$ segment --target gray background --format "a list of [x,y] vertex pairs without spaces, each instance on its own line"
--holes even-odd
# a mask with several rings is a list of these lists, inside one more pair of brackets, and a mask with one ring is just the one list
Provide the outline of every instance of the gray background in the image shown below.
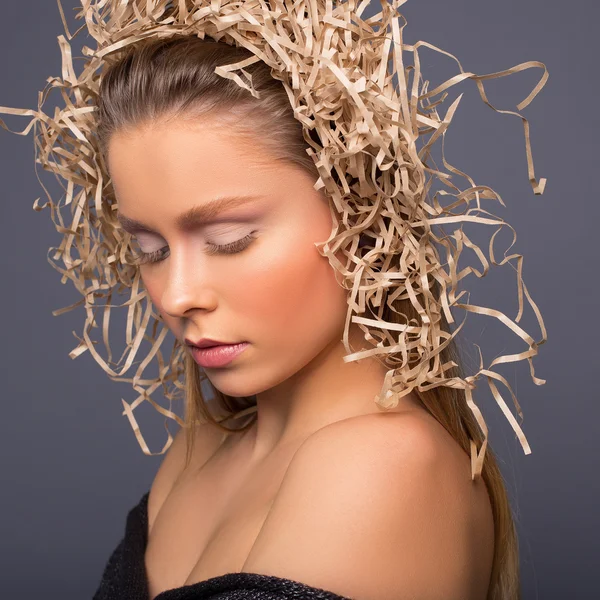
[[[450,89],[451,99],[465,93],[445,141],[448,161],[499,192],[507,206],[489,203],[486,208],[510,222],[519,236],[511,251],[524,254],[524,281],[544,316],[549,338],[534,361],[537,376],[548,381],[544,386],[533,385],[526,361],[499,369],[509,379],[525,413],[523,427],[534,452],[527,457],[482,380],[477,393],[508,485],[520,535],[523,598],[544,600],[595,597],[600,553],[598,459],[598,391],[593,381],[598,369],[597,324],[599,210],[592,179],[598,170],[594,135],[598,133],[596,25],[600,14],[597,3],[578,1],[568,5],[538,0],[411,2],[403,10],[409,22],[405,40],[423,39],[456,54],[465,69],[483,75],[530,60],[544,61],[550,72],[549,84],[523,113],[530,121],[536,176],[549,178],[544,196],[534,196],[527,178],[523,129],[520,119],[495,113],[481,102],[474,82],[468,81]],[[108,557],[123,535],[126,513],[149,487],[162,457],[144,456],[122,411],[121,396],[130,402],[137,396],[126,384],[111,382],[88,353],[73,361],[67,355],[78,344],[72,332],[80,334],[84,319],[82,309],[52,318],[51,311],[80,300],[71,283],[61,286],[59,274],[46,262],[47,249],[60,243],[48,210],[33,212],[33,201],[44,193],[34,173],[32,137],[14,136],[0,128],[0,230],[2,345],[0,366],[3,388],[2,407],[0,523],[0,595],[4,598],[91,598]],[[60,53],[56,37],[63,32],[56,3],[49,0],[4,1],[0,26],[0,106],[37,108],[37,94],[48,76],[60,74]],[[494,270],[482,280],[466,279],[472,302],[496,308],[515,318],[517,306],[515,273],[508,265]],[[486,363],[500,354],[525,350],[518,338],[494,319],[471,314],[464,331],[469,342],[480,342]],[[542,72],[534,69],[486,85],[494,106],[510,109],[527,96]],[[152,452],[159,452],[166,440],[163,419],[147,404],[135,411]],[[456,72],[453,60],[426,49],[421,53],[422,67],[433,86]],[[531,309],[527,304],[522,325],[537,340],[541,336]],[[12,130],[22,130],[30,119],[0,115]],[[477,226],[464,230],[487,248],[483,237]],[[495,248],[505,249],[511,241],[508,232],[499,237]],[[42,179],[52,192],[52,176],[43,173]],[[64,1],[68,14],[77,2]]]

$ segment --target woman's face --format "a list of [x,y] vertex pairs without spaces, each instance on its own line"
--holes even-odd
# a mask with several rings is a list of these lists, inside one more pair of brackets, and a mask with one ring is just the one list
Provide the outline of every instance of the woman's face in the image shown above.
[[[333,224],[326,197],[314,190],[312,178],[298,168],[277,163],[256,146],[252,146],[213,124],[175,122],[148,126],[114,134],[109,143],[108,161],[123,225],[135,235],[137,253],[155,253],[156,261],[140,265],[142,279],[153,303],[174,335],[183,342],[186,337],[193,342],[205,337],[228,343],[249,342],[248,348],[225,367],[204,369],[216,389],[233,396],[249,396],[270,388],[292,376],[331,344],[341,342],[347,307],[347,291],[340,286],[327,259],[319,254],[314,243],[328,239]],[[216,214],[203,213],[217,198],[251,196],[255,199],[229,205]],[[214,247],[240,242],[239,252],[229,254],[213,252]],[[131,219],[144,225],[145,231],[131,225]]]

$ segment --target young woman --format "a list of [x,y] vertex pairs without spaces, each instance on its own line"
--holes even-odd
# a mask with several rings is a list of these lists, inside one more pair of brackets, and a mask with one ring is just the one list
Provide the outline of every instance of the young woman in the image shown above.
[[[230,118],[221,101],[215,114],[178,116],[174,110],[182,101],[169,91],[172,81],[191,80],[186,96],[212,86],[201,77],[214,70],[204,57],[217,48],[195,39],[155,44],[106,76],[101,94],[102,137],[122,228],[133,236],[145,289],[166,324],[220,392],[233,397],[256,397],[257,417],[244,433],[232,433],[221,443],[220,430],[202,425],[194,434],[203,445],[186,468],[180,444],[176,443],[150,492],[148,503],[149,537],[145,558],[151,595],[227,573],[245,571],[276,574],[356,598],[485,598],[493,559],[493,514],[483,481],[471,481],[469,456],[411,392],[394,409],[382,414],[372,399],[383,386],[386,370],[375,358],[344,363],[343,332],[348,294],[314,244],[327,239],[333,226],[326,196],[312,188],[316,177],[271,151],[261,141],[278,133],[245,117]],[[361,330],[353,324],[351,342],[356,349],[366,345]],[[202,74],[189,75],[195,63]],[[144,89],[140,82],[147,77],[151,83]],[[212,348],[198,348],[205,340]]]
[[[447,289],[454,304],[455,268],[446,279],[428,227],[426,170],[409,132],[448,126],[419,111],[401,84],[413,129],[402,129],[403,153],[393,171],[380,160],[374,139],[357,150],[357,133],[386,130],[393,117],[389,96],[372,115],[313,129],[306,127],[306,112],[341,115],[343,106],[361,106],[366,78],[353,78],[346,95],[334,96],[315,71],[302,72],[316,91],[298,111],[290,105],[292,87],[275,78],[272,68],[232,40],[251,39],[257,27],[241,28],[228,43],[211,38],[203,29],[209,13],[230,24],[232,14],[263,23],[263,51],[267,46],[264,4],[156,3],[116,2],[107,3],[114,15],[103,13],[104,29],[87,19],[89,32],[123,51],[102,73],[93,122],[87,111],[70,111],[69,124],[77,117],[89,143],[60,173],[80,183],[91,170],[74,171],[94,155],[95,216],[85,209],[86,226],[102,231],[110,253],[72,265],[69,272],[98,261],[132,285],[132,307],[144,292],[181,351],[170,363],[184,371],[185,418],[148,492],[129,513],[124,538],[109,559],[94,600],[118,598],[162,600],[189,598],[321,598],[457,600],[514,600],[520,597],[517,539],[502,476],[487,442],[487,430],[471,394],[474,378],[466,379],[447,317]],[[317,0],[301,13],[279,3],[292,25],[316,27],[333,6]],[[345,141],[347,155],[368,154],[372,172],[351,161],[346,171],[326,168],[339,162],[332,139]],[[126,45],[118,37],[137,33],[130,23],[174,28],[171,36],[145,35]],[[310,47],[345,85],[350,73],[330,61],[346,55]],[[240,85],[225,67],[244,60],[251,87]],[[470,191],[472,197],[493,197],[484,186]],[[211,392],[221,416],[215,416],[207,404]],[[343,36],[324,36],[320,40],[343,45]],[[130,411],[126,408],[143,449],[147,451]],[[142,332],[149,320],[133,318]],[[313,152],[310,147],[329,148],[330,154]],[[182,22],[198,30],[175,30]],[[94,350],[95,359],[114,375]],[[531,176],[538,194],[544,188]],[[465,235],[456,241],[473,246]],[[291,68],[290,82],[300,70]]]

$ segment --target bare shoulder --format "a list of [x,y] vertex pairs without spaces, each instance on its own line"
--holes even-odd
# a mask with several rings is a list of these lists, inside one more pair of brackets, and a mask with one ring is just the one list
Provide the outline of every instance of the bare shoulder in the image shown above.
[[347,596],[375,600],[389,598],[481,600],[485,598],[493,549],[493,524],[487,491],[482,481],[471,481],[470,458],[435,419],[423,411],[362,415],[331,424],[310,436],[294,455],[272,507],[242,570],[269,573],[300,581]]
[[150,530],[160,509],[176,482],[185,471],[193,472],[199,469],[219,446],[227,433],[212,423],[208,422],[196,426],[194,432],[194,451],[189,464],[185,465],[187,448],[186,439],[186,431],[183,427],[178,430],[157,471],[150,489],[148,500],[148,529]]
[[307,439],[305,452],[309,453],[308,447],[320,444],[330,444],[336,446],[343,452],[357,446],[357,442],[363,448],[370,444],[373,453],[383,460],[387,456],[391,460],[401,460],[402,464],[420,469],[431,464],[442,467],[445,472],[451,472],[456,481],[472,483],[470,457],[444,427],[430,414],[424,409],[395,412],[385,412],[362,415],[335,422],[319,430]]

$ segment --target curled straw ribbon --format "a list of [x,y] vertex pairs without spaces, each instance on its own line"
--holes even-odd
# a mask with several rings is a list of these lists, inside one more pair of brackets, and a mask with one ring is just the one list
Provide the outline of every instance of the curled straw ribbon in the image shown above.
[[[400,398],[415,388],[424,391],[440,385],[465,388],[466,399],[485,437],[479,450],[471,439],[472,478],[481,473],[489,431],[471,392],[482,375],[527,455],[531,450],[524,434],[493,380],[503,383],[510,391],[518,416],[523,413],[506,379],[491,369],[496,364],[528,360],[535,385],[546,383],[534,375],[532,358],[547,338],[543,320],[522,279],[522,255],[512,254],[497,263],[492,242],[502,227],[511,226],[480,207],[483,199],[503,201],[498,194],[445,161],[443,140],[463,94],[453,101],[443,118],[437,113],[452,87],[467,79],[475,81],[482,100],[496,112],[516,116],[523,121],[529,181],[536,196],[543,193],[547,179],[535,179],[528,122],[519,112],[495,108],[487,98],[483,82],[537,67],[544,71],[533,91],[516,107],[520,111],[530,104],[549,77],[545,65],[533,60],[496,73],[480,75],[465,71],[455,56],[428,43],[403,44],[402,32],[406,22],[398,10],[406,0],[380,0],[381,11],[365,20],[361,16],[370,2],[315,0],[231,1],[83,0],[76,18],[86,22],[71,36],[61,3],[57,0],[66,35],[57,36],[62,56],[62,75],[49,78],[45,89],[39,93],[37,110],[0,107],[0,113],[34,117],[22,132],[11,131],[1,119],[2,128],[22,136],[36,130],[36,163],[66,181],[64,206],[71,209],[70,223],[63,222],[60,203],[54,202],[43,185],[49,202],[33,204],[37,212],[49,205],[54,223],[64,239],[48,262],[61,273],[63,284],[69,278],[84,298],[52,313],[56,316],[84,304],[86,319],[82,336],[70,356],[75,359],[87,350],[113,380],[130,382],[139,395],[132,403],[121,402],[143,453],[151,455],[132,411],[146,400],[161,414],[184,425],[170,406],[183,389],[183,347],[176,341],[167,361],[160,350],[168,331],[148,299],[138,270],[131,264],[129,239],[114,219],[117,207],[107,170],[100,157],[94,130],[101,68],[129,46],[145,38],[186,34],[209,37],[249,49],[254,56],[238,63],[216,68],[216,74],[233,80],[256,96],[246,67],[262,59],[285,88],[320,175],[314,189],[325,188],[340,218],[328,241],[315,244],[350,290],[343,342],[347,351],[346,362],[379,355],[389,367],[381,393],[374,399],[381,408],[395,407]],[[465,321],[450,335],[439,327],[442,309],[449,324],[454,322],[450,307],[497,318],[529,346],[524,352],[499,356],[486,367],[481,354],[479,371],[463,379],[444,375],[455,363],[440,364],[439,353],[461,329]],[[519,311],[514,321],[500,311],[459,301],[458,282],[471,273],[483,278],[491,264],[500,265],[517,258]],[[419,49],[425,47],[446,55],[456,61],[460,72],[429,92],[421,73]],[[386,290],[388,303],[401,294],[408,296],[421,317],[420,325],[392,323],[377,317]],[[465,222],[499,226],[489,241],[489,259],[461,228],[437,238],[431,227]],[[127,309],[126,350],[115,364],[109,344],[110,309],[119,306]],[[74,70],[70,41],[85,27],[98,48],[83,47],[84,63],[79,75]],[[543,337],[537,342],[518,325],[523,313],[523,293],[535,312]],[[375,347],[353,353],[347,338],[350,321],[358,324]],[[98,326],[95,315],[103,298],[102,336],[108,355],[106,361],[97,351],[88,331]],[[465,247],[473,251],[483,265],[481,272],[470,266],[458,272],[458,258]],[[65,104],[50,116],[42,110],[48,91],[58,89]],[[145,339],[152,345],[132,378],[124,378]],[[431,149],[441,136],[443,171],[433,164]],[[168,410],[150,398],[160,385],[169,401]],[[158,376],[143,378],[143,372],[155,357],[158,363]],[[440,298],[433,297],[428,277],[435,277],[443,289]],[[112,294],[129,291],[129,299],[121,305],[111,304]],[[448,268],[446,272],[433,241],[446,250]],[[452,175],[466,178],[470,186],[460,190],[452,180]],[[438,180],[443,187],[428,201],[433,180]],[[333,255],[341,249],[348,259],[345,266]],[[168,438],[159,455],[167,450],[173,439],[165,422]],[[469,207],[463,215],[451,212],[462,203]],[[440,203],[445,195],[456,198],[446,207]],[[413,55],[413,64],[405,65],[403,52]],[[374,244],[364,244],[364,232],[368,232]],[[307,133],[316,129],[321,144]],[[425,235],[415,235],[416,227],[424,228]],[[255,406],[235,414],[251,413]],[[54,262],[62,258],[64,269]]]

